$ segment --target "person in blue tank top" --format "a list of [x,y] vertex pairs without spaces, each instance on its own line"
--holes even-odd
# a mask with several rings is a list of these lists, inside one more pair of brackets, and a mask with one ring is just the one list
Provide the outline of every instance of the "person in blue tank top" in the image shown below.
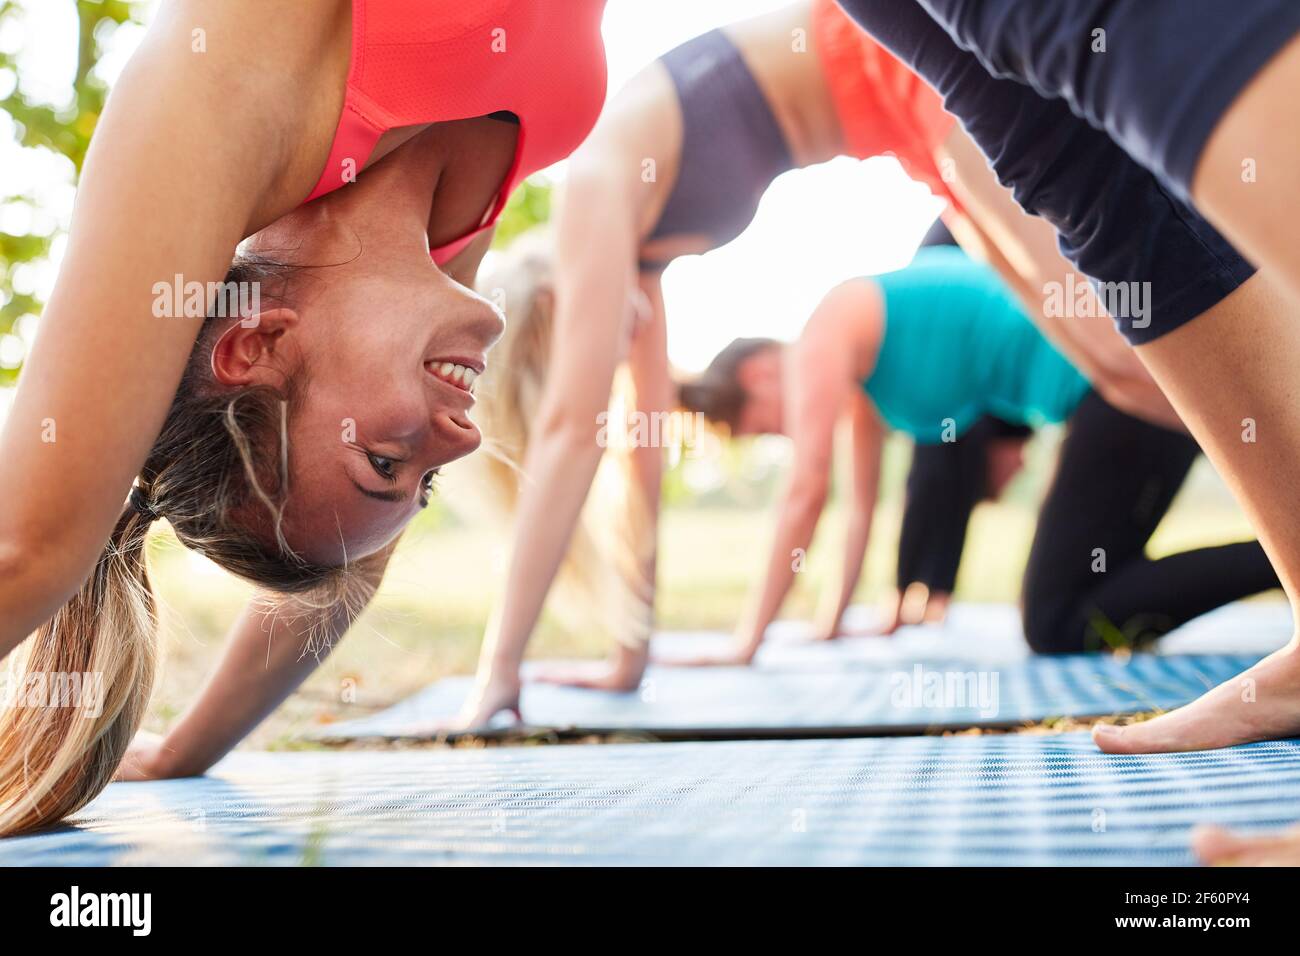
[[1151,561],[1145,547],[1200,450],[1190,436],[1139,420],[1110,406],[1045,339],[992,269],[955,249],[923,249],[908,268],[885,275],[848,280],[827,293],[794,345],[767,339],[738,339],[721,352],[698,380],[680,385],[680,403],[739,435],[784,434],[794,440],[793,468],[784,493],[766,571],[737,630],[732,652],[690,664],[748,664],[794,582],[796,556],[806,552],[829,494],[835,430],[843,423],[851,436],[852,484],[841,579],[815,628],[819,637],[835,637],[859,579],[877,497],[882,443],[890,428],[908,434],[922,447],[960,442],[978,420],[991,415],[1015,425],[1069,424],[1058,467],[1041,512],[1024,579],[1024,630],[1030,646],[1039,653],[1062,653],[1138,646],[1224,603],[1279,586],[1277,576],[1255,540],[1199,549]]
[[952,441],[967,431],[981,416],[989,413],[1011,422],[1034,426],[1067,420],[1089,389],[1088,382],[1043,336],[993,269],[972,259],[954,246],[921,249],[908,268],[867,280],[876,287],[885,307],[881,341],[871,370],[862,385],[884,422],[924,444]]

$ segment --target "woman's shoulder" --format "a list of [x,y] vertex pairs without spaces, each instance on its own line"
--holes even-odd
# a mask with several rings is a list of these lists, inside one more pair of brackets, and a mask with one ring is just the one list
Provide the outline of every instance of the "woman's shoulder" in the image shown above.
[[872,277],[857,277],[841,282],[828,291],[805,326],[800,338],[800,351],[813,352],[824,349],[836,352],[847,350],[860,355],[874,355],[883,337],[884,315],[881,290]]

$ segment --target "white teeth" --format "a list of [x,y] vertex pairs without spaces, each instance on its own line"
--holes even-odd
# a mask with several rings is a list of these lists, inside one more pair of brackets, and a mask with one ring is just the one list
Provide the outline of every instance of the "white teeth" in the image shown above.
[[448,362],[444,362],[438,365],[431,366],[431,370],[439,377],[466,390],[470,390],[480,373],[466,366]]

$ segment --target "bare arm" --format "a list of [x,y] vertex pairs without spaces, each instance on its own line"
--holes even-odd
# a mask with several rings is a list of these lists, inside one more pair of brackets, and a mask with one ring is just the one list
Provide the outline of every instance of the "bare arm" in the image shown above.
[[[155,285],[179,274],[187,281],[220,282],[239,239],[296,200],[268,200],[281,169],[279,117],[266,105],[292,77],[256,76],[247,67],[260,41],[246,37],[250,23],[266,22],[245,0],[200,14],[198,3],[180,1],[164,6],[142,47],[123,72],[96,133],[79,190],[67,253],[0,440],[0,652],[1,658],[68,599],[96,561],[122,509],[129,488],[161,426],[201,324],[198,319],[154,315]],[[191,27],[200,16],[209,32],[209,54],[191,53]]]
[[[634,524],[633,533],[643,536],[637,541],[638,554],[644,554],[644,565],[640,568],[641,580],[648,588],[646,620],[629,622],[630,632],[615,644],[606,663],[599,668],[566,666],[543,670],[537,679],[548,682],[599,689],[626,691],[638,688],[648,660],[648,639],[653,627],[653,603],[656,580],[657,536],[664,449],[652,442],[631,448],[631,463],[635,485],[634,492],[640,496],[633,517],[644,518],[644,524]],[[674,391],[668,366],[666,318],[661,286],[657,275],[642,275],[640,284],[646,298],[647,313],[638,319],[628,358],[636,400],[636,411],[649,415],[670,412],[674,404]]]
[[[364,609],[364,604],[349,609],[339,605],[321,610],[295,609],[291,604],[278,610],[253,599],[232,628],[224,654],[200,695],[160,741],[137,741],[125,755],[118,779],[133,780],[201,775],[230,751],[280,705],[316,669]],[[391,547],[357,564],[358,583],[367,599],[377,590],[392,551]]]
[[[668,364],[666,315],[659,275],[641,276],[639,284],[649,311],[638,324],[629,353],[629,367],[636,395],[636,410],[649,416],[665,415],[675,408],[675,391]],[[645,527],[638,529],[645,537],[644,545],[645,563],[642,569],[643,580],[649,584],[652,602],[656,578],[657,536],[662,479],[664,449],[654,442],[640,444],[632,450],[632,464],[638,493],[644,506]],[[648,635],[653,620],[641,622],[644,634]]]
[[1125,411],[1166,427],[1182,428],[1181,421],[1157,385],[1098,304],[1089,317],[1053,317],[1046,306],[1050,283],[1064,287],[1074,269],[1059,251],[1056,233],[1050,224],[1021,210],[1005,187],[998,182],[981,151],[957,125],[938,153],[956,172],[954,189],[968,213],[969,223],[952,222],[954,235],[965,247],[973,241],[986,249],[986,258],[1006,278],[1043,334],[1085,375],[1108,401]]
[[603,452],[597,443],[598,415],[607,408],[613,377],[626,343],[630,294],[635,284],[636,228],[632,190],[635,170],[623,170],[618,163],[574,159],[557,223],[556,315],[550,363],[535,426],[523,465],[524,481],[517,512],[514,539],[504,598],[491,619],[480,656],[478,695],[468,703],[460,721],[467,726],[484,725],[498,710],[517,706],[520,667],[527,644],[567,549]]
[[787,428],[794,442],[792,471],[783,493],[769,558],[762,578],[737,629],[734,655],[686,663],[747,663],[751,661],[794,582],[798,555],[806,554],[828,496],[836,425],[851,401],[864,370],[859,367],[861,328],[868,326],[878,331],[881,305],[878,288],[870,282],[852,281],[833,289],[816,309],[787,363]]
[[817,635],[825,640],[839,635],[843,616],[850,603],[860,577],[869,540],[874,512],[878,496],[881,456],[884,434],[883,424],[865,395],[856,395],[851,401],[851,409],[846,422],[848,426],[851,482],[843,559],[839,584],[828,593],[828,601],[819,616]]

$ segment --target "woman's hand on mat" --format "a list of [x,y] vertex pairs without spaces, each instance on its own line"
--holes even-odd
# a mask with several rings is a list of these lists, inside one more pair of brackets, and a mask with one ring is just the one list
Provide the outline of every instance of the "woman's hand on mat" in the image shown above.
[[878,624],[855,632],[853,636],[891,636],[904,626],[942,625],[946,619],[951,600],[951,593],[942,591],[931,591],[923,584],[914,581],[903,591],[894,590],[882,602]]
[[688,657],[659,661],[667,666],[688,667],[741,666],[747,666],[751,664],[757,652],[758,644],[737,642],[732,648],[724,652],[698,656],[693,658]]
[[557,663],[539,666],[537,670],[530,673],[530,679],[540,682],[608,691],[629,692],[639,688],[649,656],[648,641],[639,641],[634,645],[619,644],[612,650],[608,660],[601,661]]
[[632,674],[606,661],[570,662],[539,666],[537,670],[530,673],[529,680],[544,683],[607,691],[630,692],[640,687],[640,674]]
[[849,636],[852,632],[844,626],[843,621],[838,619],[833,622],[822,621],[814,625],[811,640],[821,642],[832,641],[841,637]]
[[442,729],[461,731],[490,727],[493,723],[493,718],[504,712],[510,712],[517,723],[523,723],[520,708],[520,683],[517,678],[512,681],[494,677],[477,687],[466,702],[458,716]]
[[900,627],[903,622],[903,592],[897,589],[893,589],[882,599],[879,609],[876,623],[855,630],[851,636],[881,637],[892,636]]
[[130,782],[163,779],[175,776],[168,768],[170,751],[165,748],[165,738],[156,734],[141,731],[136,734],[128,748],[113,778],[119,782]]
[[896,616],[875,624],[855,630],[847,636],[859,637],[891,637],[901,628],[901,619]]

